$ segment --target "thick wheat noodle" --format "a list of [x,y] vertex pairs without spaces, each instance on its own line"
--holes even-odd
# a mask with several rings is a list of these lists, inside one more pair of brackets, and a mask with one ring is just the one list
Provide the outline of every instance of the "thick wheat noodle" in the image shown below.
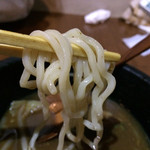
[[[103,125],[102,121],[103,117],[103,103],[112,92],[115,86],[115,79],[109,71],[108,73],[108,68],[112,65],[108,62],[105,62],[104,57],[104,50],[101,45],[97,41],[92,38],[85,35],[78,29],[73,29],[63,34],[62,34],[55,30],[37,31],[32,32],[31,35],[40,37],[48,41],[54,51],[54,55],[50,52],[36,52],[28,50],[23,52],[23,64],[25,68],[23,72],[22,76],[20,80],[20,86],[28,88],[37,88],[39,97],[41,101],[43,107],[43,111],[45,120],[47,120],[49,116],[49,112],[48,103],[46,100],[46,96],[51,94],[54,95],[60,93],[61,101],[62,99],[63,109],[62,114],[64,122],[58,138],[58,145],[57,150],[62,150],[64,147],[64,139],[66,135],[72,142],[79,144],[82,141],[89,145],[93,149],[97,149],[99,141],[101,140],[103,131]],[[71,45],[71,42],[81,47],[86,52],[87,58],[74,57]],[[84,134],[85,126],[90,130],[96,131],[97,135],[93,140],[88,139]],[[71,67],[73,70],[73,81],[70,81],[70,73]],[[30,144],[33,147],[37,137],[36,136],[34,140],[33,137]],[[30,80],[30,75],[35,76],[36,79]],[[74,128],[76,132],[75,136],[72,132]],[[49,63],[47,67],[45,67],[45,62]]]

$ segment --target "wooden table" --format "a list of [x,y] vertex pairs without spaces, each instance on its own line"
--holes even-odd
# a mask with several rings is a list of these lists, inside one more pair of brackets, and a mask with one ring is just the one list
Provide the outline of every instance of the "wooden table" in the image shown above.
[[[138,33],[144,34],[144,32],[134,26],[126,24],[125,24],[123,20],[112,18],[105,22],[106,23],[95,25],[88,25],[84,23],[84,17],[82,16],[68,15],[59,14],[55,14],[36,12],[32,12],[27,18],[19,21],[8,23],[2,23],[0,24],[0,28],[3,29],[27,34],[31,33],[34,30],[38,30],[55,29],[61,32],[62,33],[67,31],[70,29],[74,28],[78,28],[84,33],[94,38],[100,42],[104,48],[110,51],[118,52],[122,55],[128,51],[130,50],[124,45],[123,41],[122,43],[122,38],[131,36]],[[145,57],[139,56],[128,62],[128,64],[129,64],[144,72],[145,73],[150,76],[150,71],[149,67],[150,59],[150,55]],[[0,60],[6,58],[6,56],[0,56]]]

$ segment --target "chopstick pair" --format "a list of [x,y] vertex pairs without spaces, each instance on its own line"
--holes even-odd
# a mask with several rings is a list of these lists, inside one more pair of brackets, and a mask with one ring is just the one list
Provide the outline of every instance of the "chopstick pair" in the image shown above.
[[[5,55],[18,57],[22,57],[22,52],[24,49],[25,48],[42,51],[49,51],[53,52],[53,50],[52,48],[47,41],[41,38],[33,36],[29,36],[29,35],[12,32],[10,31],[0,30],[0,54]],[[113,52],[105,51],[104,54],[105,60],[108,61],[112,61],[117,62],[119,61],[121,57],[120,54]],[[85,53],[82,49],[82,48],[74,44],[71,44],[71,45],[73,49],[73,55],[82,57],[86,57]]]

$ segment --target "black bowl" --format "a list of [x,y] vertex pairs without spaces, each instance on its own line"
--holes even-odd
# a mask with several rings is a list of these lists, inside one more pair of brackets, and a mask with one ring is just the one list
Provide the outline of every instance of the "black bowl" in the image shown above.
[[142,72],[128,65],[124,65],[124,66],[116,68],[113,74],[114,74],[115,77],[117,82],[115,90],[111,96],[111,100],[112,99],[118,103],[122,104],[125,108],[129,110],[130,112],[142,126],[145,131],[149,137],[150,139],[150,77],[145,74]]
[[[130,111],[132,115],[136,118],[143,128],[149,137],[150,139],[150,85],[150,77],[146,75],[138,70],[128,65],[124,65],[124,66],[116,68],[113,74],[115,76],[117,83],[115,90],[111,95],[110,98],[118,103],[123,105],[124,107]],[[19,82],[23,69],[23,67],[22,62],[20,58],[9,58],[0,62],[0,103],[0,118],[8,108],[11,101],[15,99],[15,100],[19,99],[35,91],[31,90],[24,89],[19,86]]]

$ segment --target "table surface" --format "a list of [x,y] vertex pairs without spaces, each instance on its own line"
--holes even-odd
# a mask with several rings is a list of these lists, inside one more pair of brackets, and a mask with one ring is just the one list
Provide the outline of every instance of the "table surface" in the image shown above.
[[[9,23],[0,23],[0,28],[6,30],[22,33],[29,34],[34,30],[38,30],[55,29],[63,33],[73,28],[78,28],[85,34],[90,36],[94,38],[101,43],[104,48],[110,51],[118,52],[122,55],[128,51],[130,50],[130,49],[126,47],[124,43],[122,42],[122,38],[129,37],[139,33],[144,35],[144,31],[142,31],[136,27],[135,26],[126,24],[123,20],[115,18],[112,18],[103,23],[102,23],[95,25],[89,25],[84,23],[84,17],[82,16],[71,15],[59,14],[55,14],[36,12],[31,12],[29,16],[27,18],[17,21]],[[150,76],[150,71],[149,67],[150,59],[150,55],[144,57],[140,55],[133,59],[128,62],[129,65],[131,65],[141,71]],[[0,55],[0,60],[4,59],[8,56],[4,56]]]

